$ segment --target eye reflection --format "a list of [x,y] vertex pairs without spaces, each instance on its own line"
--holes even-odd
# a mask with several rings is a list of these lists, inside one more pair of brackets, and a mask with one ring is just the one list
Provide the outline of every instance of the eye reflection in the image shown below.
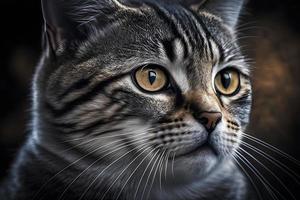
[[221,75],[221,80],[222,84],[226,90],[227,89],[228,89],[231,83],[231,74],[229,72],[225,72]]
[[238,71],[233,69],[225,69],[220,72],[217,75],[215,79],[215,87],[216,89],[220,94],[230,96],[228,95],[233,95],[239,90],[240,86],[240,75]]
[[155,81],[156,79],[156,75],[157,76],[155,71],[149,71],[149,81],[152,86]]
[[147,67],[142,67],[137,70],[136,70],[134,75],[135,81],[139,87],[141,89],[148,92],[157,92],[165,88],[165,87],[168,83],[168,79],[166,73],[161,69],[157,66],[145,66]]

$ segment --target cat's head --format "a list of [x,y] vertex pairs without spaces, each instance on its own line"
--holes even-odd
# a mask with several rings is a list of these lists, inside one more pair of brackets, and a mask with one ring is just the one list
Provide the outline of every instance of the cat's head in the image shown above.
[[[238,45],[234,29],[242,6],[242,0],[228,0],[186,1],[182,3],[175,1],[136,1],[126,2],[114,0],[91,0],[87,1],[75,0],[52,0],[43,2],[45,24],[46,52],[43,58],[43,64],[39,67],[36,78],[36,106],[38,113],[37,125],[41,131],[38,137],[43,138],[44,132],[48,132],[48,136],[66,141],[76,149],[86,153],[93,152],[95,159],[104,155],[112,161],[119,160],[113,169],[122,171],[127,164],[132,164],[127,170],[132,172],[138,161],[144,164],[142,171],[148,166],[166,166],[168,175],[171,171],[182,179],[201,178],[216,167],[220,160],[232,154],[239,145],[242,133],[248,122],[251,103],[251,90],[248,67]],[[131,157],[132,163],[122,161],[122,157]]]

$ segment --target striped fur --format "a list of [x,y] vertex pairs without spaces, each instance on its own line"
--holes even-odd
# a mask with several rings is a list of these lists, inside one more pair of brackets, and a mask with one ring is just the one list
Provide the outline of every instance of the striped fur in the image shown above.
[[[46,48],[35,75],[33,92],[33,132],[27,143],[23,148],[12,172],[13,178],[6,189],[8,199],[162,199],[223,199],[238,200],[246,198],[246,185],[243,176],[229,158],[238,147],[242,132],[248,123],[251,104],[250,70],[239,48],[234,30],[243,1],[231,0],[181,1],[166,1],[146,0],[142,1],[90,0],[46,1],[42,2],[46,24],[45,29]],[[139,90],[132,80],[132,73],[138,67],[150,64],[162,65],[170,76],[171,86],[162,92],[151,94]],[[234,68],[242,74],[240,90],[236,95],[228,97],[216,94],[213,82],[218,71],[229,67]],[[222,120],[210,135],[196,118],[201,111],[215,111],[222,112]],[[198,145],[208,141],[213,146],[215,153],[209,151],[197,152]],[[227,7],[236,8],[233,14]]]

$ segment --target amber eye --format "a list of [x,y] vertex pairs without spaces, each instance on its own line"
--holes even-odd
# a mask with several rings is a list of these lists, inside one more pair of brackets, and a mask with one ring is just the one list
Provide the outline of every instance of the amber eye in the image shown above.
[[217,92],[221,93],[223,95],[231,96],[238,92],[238,91],[240,87],[240,76],[238,71],[233,69],[225,69],[220,72],[219,72],[215,78],[215,85]]
[[147,67],[142,67],[135,71],[135,74],[134,74],[136,82],[140,88],[148,92],[157,92],[163,89],[167,86],[168,82],[168,79],[166,74],[160,67],[156,66],[145,66]]

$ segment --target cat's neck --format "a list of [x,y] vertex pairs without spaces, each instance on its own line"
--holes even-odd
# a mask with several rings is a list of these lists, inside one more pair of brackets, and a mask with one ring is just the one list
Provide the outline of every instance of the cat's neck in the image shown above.
[[[35,140],[36,138],[31,134],[25,143],[20,150],[12,167],[7,178],[2,182],[1,187],[2,191],[0,193],[1,196],[5,196],[7,200],[22,200],[45,199],[43,200],[52,199],[57,199],[59,191],[63,184],[62,180],[64,176],[72,176],[67,170],[59,175],[55,176],[62,168],[68,164],[66,160],[61,159],[57,154],[50,151]],[[40,195],[45,195],[42,199]]]
[[[166,200],[170,200],[175,199],[183,195],[186,197],[192,197],[189,199],[203,199],[208,200],[212,199],[235,200],[245,200],[247,195],[247,189],[248,187],[243,175],[233,162],[229,159],[223,161],[212,173],[202,180],[197,181],[188,185],[184,187],[173,188],[168,191],[159,191],[153,199]],[[192,198],[196,196],[198,198]]]
[[[73,180],[80,172],[76,167],[70,168],[60,173],[65,167],[71,164],[66,160],[62,160],[57,154],[50,151],[31,139],[25,144],[20,152],[11,174],[10,182],[6,183],[6,192],[12,196],[7,200],[14,199],[33,199],[37,196],[46,199],[56,199],[63,193],[69,182]],[[213,173],[204,180],[190,184],[186,189],[178,188],[174,188],[171,190],[157,190],[151,194],[151,198],[159,200],[161,199],[168,200],[175,199],[179,196],[185,195],[186,197],[199,196],[195,199],[210,199],[217,196],[224,199],[240,200],[244,193],[246,187],[241,174],[231,162],[230,160],[225,163],[224,161],[223,167],[221,166]],[[86,186],[86,183],[74,183],[68,190],[65,198],[69,199],[78,198],[78,194],[85,192],[80,190]],[[87,196],[93,196],[93,190]],[[130,194],[134,193],[134,191],[127,193]],[[205,195],[203,197],[203,191],[205,191]],[[77,187],[82,184],[81,188]]]

